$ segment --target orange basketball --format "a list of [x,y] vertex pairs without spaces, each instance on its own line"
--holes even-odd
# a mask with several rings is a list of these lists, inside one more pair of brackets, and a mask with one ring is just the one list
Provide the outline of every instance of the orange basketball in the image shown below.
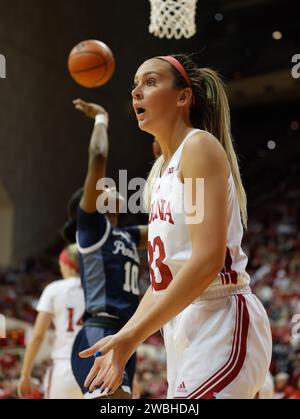
[[103,42],[95,40],[88,40],[80,43],[73,48],[68,59],[68,69],[73,79],[81,86],[89,88],[93,88],[101,86],[107,83],[111,78],[115,69],[115,62],[113,54],[109,47]]

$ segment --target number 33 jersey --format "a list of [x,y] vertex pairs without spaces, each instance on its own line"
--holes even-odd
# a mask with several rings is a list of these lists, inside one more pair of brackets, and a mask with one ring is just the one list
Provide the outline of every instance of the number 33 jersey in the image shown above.
[[[167,168],[162,175],[155,180],[152,187],[149,220],[149,237],[148,250],[149,268],[152,287],[154,294],[160,294],[165,290],[183,265],[192,256],[192,248],[188,230],[187,219],[184,209],[184,185],[178,177],[180,161],[184,145],[190,138],[201,130],[192,130],[183,141],[173,156]],[[223,268],[204,293],[203,297],[211,295],[216,296],[225,296],[236,290],[248,287],[251,279],[245,270],[248,260],[241,247],[243,232],[238,201],[233,178],[231,174],[228,179],[228,215],[227,250]],[[197,212],[203,203],[203,199],[200,194],[196,204]]]

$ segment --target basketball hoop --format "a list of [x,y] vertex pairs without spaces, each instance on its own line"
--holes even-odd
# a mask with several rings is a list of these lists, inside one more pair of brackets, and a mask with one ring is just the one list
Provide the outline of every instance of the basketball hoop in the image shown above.
[[151,23],[148,31],[157,37],[170,39],[172,38],[179,39],[183,37],[189,38],[196,34],[196,25],[195,21],[197,0],[150,0],[151,6]]

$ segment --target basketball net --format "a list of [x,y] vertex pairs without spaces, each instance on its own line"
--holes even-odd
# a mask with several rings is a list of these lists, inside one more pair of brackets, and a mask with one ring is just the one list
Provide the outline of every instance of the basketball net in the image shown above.
[[183,37],[189,38],[196,34],[196,25],[195,21],[197,0],[150,0],[151,8],[151,23],[148,31],[157,37],[170,39],[172,38],[179,39]]

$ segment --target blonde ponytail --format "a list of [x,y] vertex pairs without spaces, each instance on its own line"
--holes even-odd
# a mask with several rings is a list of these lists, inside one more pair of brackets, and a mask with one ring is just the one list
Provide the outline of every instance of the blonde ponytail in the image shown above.
[[199,69],[200,76],[206,89],[207,105],[202,113],[202,119],[203,129],[213,134],[221,143],[227,155],[234,181],[240,209],[242,222],[245,228],[247,227],[247,199],[240,173],[237,156],[234,149],[231,131],[231,121],[230,110],[224,84],[218,74],[214,70],[206,68]]
[[161,155],[155,162],[151,170],[146,183],[144,191],[144,206],[147,212],[151,211],[150,210],[151,200],[151,195],[154,184],[157,178],[160,177],[161,170],[164,164],[165,160],[163,155]]

